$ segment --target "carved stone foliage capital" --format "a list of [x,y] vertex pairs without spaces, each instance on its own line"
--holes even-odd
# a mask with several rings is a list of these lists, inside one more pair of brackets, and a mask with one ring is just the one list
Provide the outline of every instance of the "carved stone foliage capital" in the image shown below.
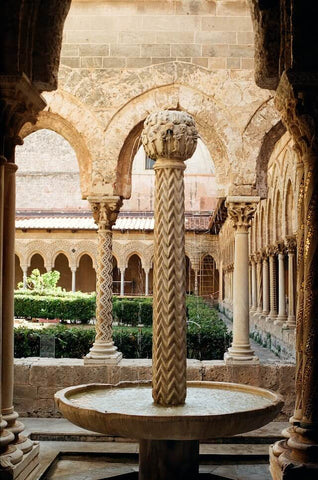
[[285,244],[283,240],[280,240],[276,242],[276,249],[278,254],[284,254],[285,252]]
[[297,245],[297,241],[295,237],[293,236],[286,236],[285,241],[286,248],[288,253],[295,253],[296,251]]
[[271,245],[267,247],[267,254],[270,258],[271,257],[275,256],[278,252],[278,250],[277,245]]
[[18,135],[23,125],[28,122],[35,123],[39,112],[44,109],[46,103],[43,97],[39,93],[23,73],[22,75],[0,75],[0,131],[5,133],[2,141],[5,145],[6,150],[10,152],[11,148],[18,144],[22,144],[22,140]]
[[144,128],[141,137],[146,154],[153,159],[162,158],[166,158],[184,161],[191,157],[196,149],[198,134],[193,118],[185,112],[179,111],[172,111],[168,110],[151,114],[147,117],[144,123]]
[[115,223],[119,212],[122,205],[122,199],[119,197],[112,197],[99,199],[90,197],[92,198],[87,198],[90,202],[95,222],[98,226],[100,230],[110,230]]
[[251,226],[251,222],[255,213],[257,206],[257,202],[239,201],[239,202],[228,200],[227,199],[226,204],[228,214],[232,221],[233,225],[236,230],[246,231],[247,233],[249,227]]

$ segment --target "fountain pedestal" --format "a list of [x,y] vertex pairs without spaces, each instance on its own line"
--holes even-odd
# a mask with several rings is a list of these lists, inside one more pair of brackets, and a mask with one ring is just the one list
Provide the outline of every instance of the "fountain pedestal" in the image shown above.
[[139,480],[172,480],[197,479],[199,474],[199,441],[157,440],[139,440]]

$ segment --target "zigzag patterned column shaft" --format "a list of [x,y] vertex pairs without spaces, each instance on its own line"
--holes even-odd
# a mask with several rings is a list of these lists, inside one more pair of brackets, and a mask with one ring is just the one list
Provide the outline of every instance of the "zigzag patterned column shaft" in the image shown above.
[[155,402],[162,405],[177,405],[185,403],[186,393],[186,328],[185,295],[186,282],[185,271],[184,214],[184,192],[183,171],[185,167],[182,162],[175,162],[172,166],[170,160],[158,159],[155,166],[156,176],[156,188],[154,266],[153,359],[153,397]]
[[95,221],[98,225],[98,258],[96,282],[96,335],[94,344],[90,351],[84,360],[84,364],[101,363],[117,363],[121,360],[122,356],[115,346],[112,337],[113,308],[112,301],[113,264],[112,259],[112,225],[115,223],[122,201],[116,197],[105,198],[102,199],[90,198]]
[[186,394],[186,323],[185,300],[186,283],[185,266],[184,209],[184,189],[183,172],[185,168],[184,161],[192,156],[195,150],[197,142],[197,132],[192,117],[183,112],[173,111],[164,111],[147,116],[142,135],[143,145],[148,156],[157,160],[154,167],[156,175],[155,218],[154,241],[154,287],[153,320],[153,398],[155,403],[166,406],[181,405],[185,402]]

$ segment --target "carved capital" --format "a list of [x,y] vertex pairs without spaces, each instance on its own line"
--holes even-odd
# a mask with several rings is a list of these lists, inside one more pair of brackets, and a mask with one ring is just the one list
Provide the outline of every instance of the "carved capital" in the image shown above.
[[188,114],[184,112],[167,110],[151,114],[147,117],[144,123],[144,128],[141,137],[146,154],[151,158],[155,160],[158,158],[167,158],[181,161],[185,161],[192,156],[196,148],[197,144],[198,133],[193,118]]
[[288,253],[295,253],[296,251],[297,245],[297,241],[295,237],[293,236],[286,236],[285,241],[286,248]]
[[310,151],[318,153],[317,127],[318,115],[318,76],[317,72],[298,72],[290,70],[281,74],[280,82],[276,91],[275,101],[275,105],[279,112],[285,125],[289,131],[295,142],[297,153],[301,156]]
[[2,137],[2,144],[5,148],[5,154],[10,161],[11,151],[15,145],[24,143],[18,135],[23,125],[28,122],[35,123],[39,112],[45,108],[46,104],[45,100],[39,93],[37,89],[32,85],[27,76],[23,75],[0,75],[0,129]]
[[122,205],[122,199],[119,197],[104,197],[100,198],[94,197],[88,197],[89,202],[90,202],[95,222],[98,226],[99,230],[110,230],[115,223],[119,212]]
[[255,253],[255,257],[256,263],[261,263],[262,261],[263,256],[261,251],[258,251]]
[[247,232],[250,226],[259,201],[259,197],[228,197],[225,204],[228,214],[232,221],[233,225],[236,230],[243,231]]
[[285,252],[285,244],[283,240],[280,240],[276,242],[276,247],[278,255],[279,254],[284,254]]
[[275,256],[278,252],[277,245],[272,245],[268,246],[266,250],[267,250],[267,254],[270,258],[271,257]]

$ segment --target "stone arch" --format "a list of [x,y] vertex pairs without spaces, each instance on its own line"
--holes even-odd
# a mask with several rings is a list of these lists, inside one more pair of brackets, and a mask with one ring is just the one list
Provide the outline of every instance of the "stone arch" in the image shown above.
[[275,237],[276,241],[281,240],[283,235],[282,226],[283,219],[282,200],[282,196],[280,190],[277,190],[276,196],[275,199],[275,211],[273,229],[275,233]]
[[271,198],[268,199],[267,208],[266,224],[267,240],[267,244],[270,245],[272,244],[273,240],[273,225],[272,216],[273,218],[272,211],[272,202]]
[[258,152],[256,159],[255,170],[255,181],[257,194],[262,198],[266,198],[268,193],[267,178],[267,169],[268,163],[277,142],[284,134],[286,130],[280,119],[279,115],[274,105],[273,97],[270,97],[260,105],[251,117],[244,130],[243,135],[243,151],[245,158],[254,157],[256,152]]
[[55,249],[52,255],[52,266],[54,265],[57,258],[60,254],[65,256],[67,258],[69,265],[70,268],[72,268],[74,262],[71,260],[73,260],[70,255],[65,249],[60,248],[56,250]]
[[27,244],[27,245],[25,249],[25,256],[26,264],[29,268],[31,260],[31,259],[33,255],[37,253],[41,255],[42,256],[44,260],[44,264],[47,270],[49,270],[51,266],[51,251],[50,244],[44,241],[39,241],[35,240]]
[[287,184],[285,198],[285,209],[284,222],[286,231],[286,235],[291,235],[295,233],[296,227],[295,229],[296,224],[295,219],[295,214],[294,209],[295,205],[294,196],[291,179],[289,177]]
[[[100,166],[100,172],[93,172],[100,176],[106,164],[113,165],[112,170],[117,172],[116,180],[113,193],[128,199],[131,193],[131,171],[133,159],[140,145],[140,136],[144,120],[149,113],[162,109],[177,109],[186,111],[194,117],[201,137],[208,149],[215,165],[217,181],[220,189],[225,191],[228,189],[232,170],[236,165],[234,161],[235,155],[234,142],[240,142],[240,134],[225,117],[224,113],[217,106],[210,97],[188,86],[176,84],[172,85],[165,85],[150,90],[131,100],[121,109],[116,113],[108,125],[105,134],[105,141],[107,148],[104,164]],[[93,188],[99,190],[93,177]],[[228,143],[234,151],[229,155]]]
[[92,259],[93,267],[96,271],[97,267],[97,247],[96,242],[92,241],[87,241],[78,243],[75,247],[76,250],[75,255],[76,255],[75,262],[76,268],[77,266],[78,268],[81,257],[85,254],[89,255]]
[[23,138],[37,130],[46,128],[52,130],[61,135],[70,143],[76,154],[79,166],[81,183],[81,191],[84,199],[91,193],[91,183],[92,171],[94,163],[99,163],[104,156],[105,151],[103,129],[96,116],[90,109],[69,93],[60,89],[54,92],[43,94],[46,100],[48,105],[45,111],[41,112],[35,125],[25,124],[20,133]]

